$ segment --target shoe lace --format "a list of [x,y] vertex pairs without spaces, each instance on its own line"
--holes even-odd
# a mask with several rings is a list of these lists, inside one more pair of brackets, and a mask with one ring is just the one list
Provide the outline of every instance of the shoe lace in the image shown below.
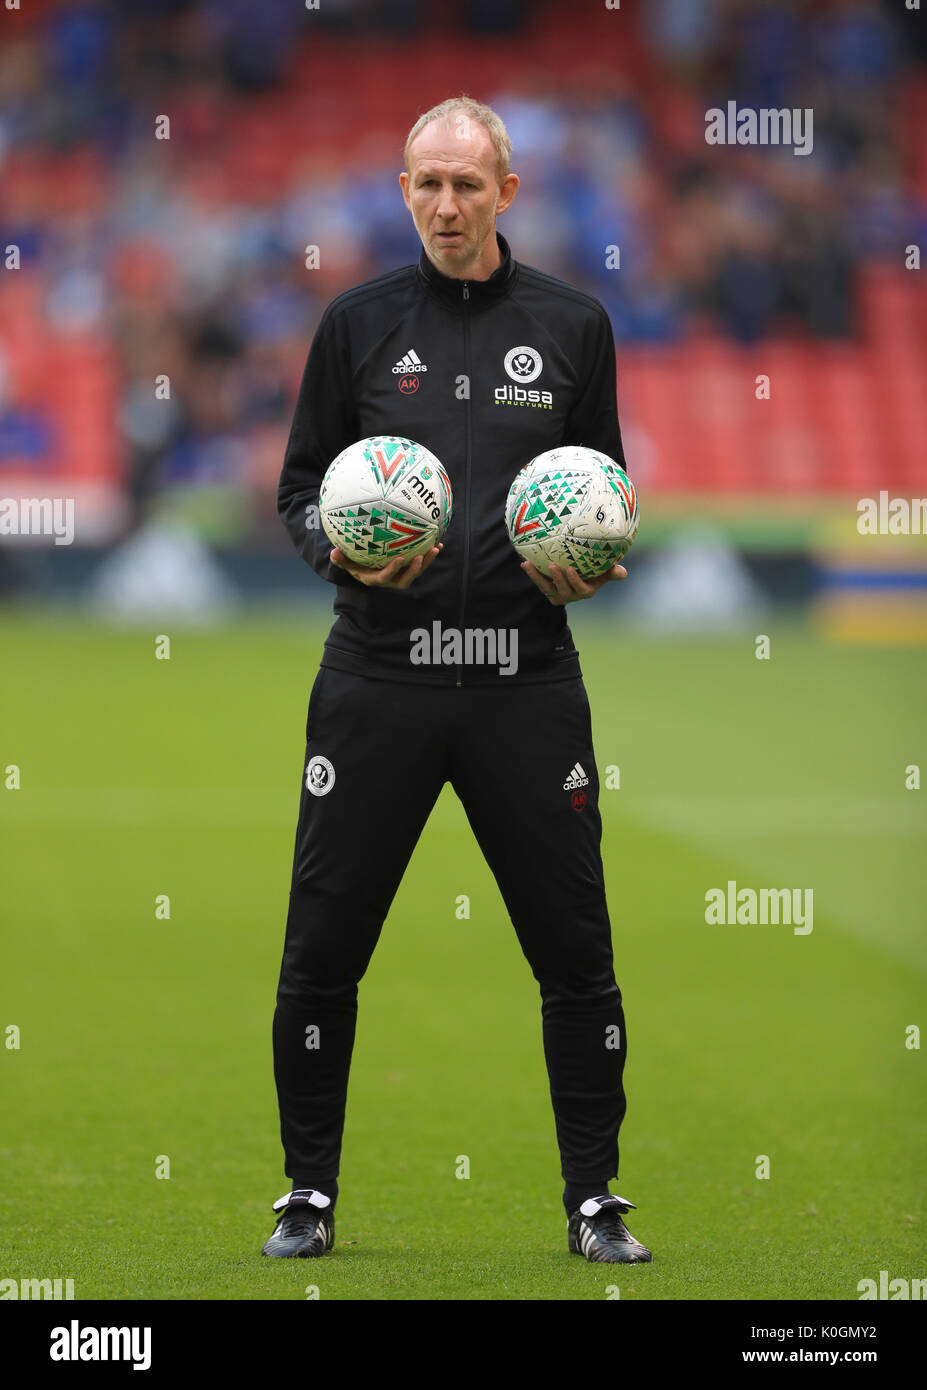
[[594,1223],[597,1235],[611,1241],[626,1242],[633,1239],[623,1222],[622,1218],[614,1208],[604,1210],[596,1219]]
[[280,1234],[287,1237],[297,1236],[310,1232],[319,1219],[319,1213],[317,1209],[302,1205],[285,1209],[281,1217]]

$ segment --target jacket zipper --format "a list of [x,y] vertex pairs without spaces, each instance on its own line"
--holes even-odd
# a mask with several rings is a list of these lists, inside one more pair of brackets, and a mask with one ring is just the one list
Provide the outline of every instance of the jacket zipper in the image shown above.
[[[465,370],[467,382],[466,411],[465,507],[466,527],[464,533],[464,549],[462,569],[459,627],[463,652],[463,635],[469,565],[470,532],[471,436],[471,406],[472,384],[469,309],[469,283],[465,281],[462,285],[462,295],[464,306],[464,324]],[[462,660],[457,667],[457,688],[462,687],[463,665]]]

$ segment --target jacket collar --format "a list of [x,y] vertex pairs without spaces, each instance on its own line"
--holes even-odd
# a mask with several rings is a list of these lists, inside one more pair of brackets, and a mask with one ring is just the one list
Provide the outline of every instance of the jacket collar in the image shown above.
[[420,256],[417,271],[418,280],[449,305],[462,308],[464,303],[464,285],[468,286],[469,306],[476,310],[501,298],[511,290],[516,279],[517,263],[512,257],[509,244],[497,230],[496,237],[502,259],[500,264],[487,281],[475,280],[466,281],[444,275],[429,259],[423,247]]

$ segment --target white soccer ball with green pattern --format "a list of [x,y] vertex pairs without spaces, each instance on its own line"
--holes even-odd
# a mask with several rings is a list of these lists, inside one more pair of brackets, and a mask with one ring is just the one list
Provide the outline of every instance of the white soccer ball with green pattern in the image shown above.
[[321,524],[333,546],[342,550],[348,559],[366,567],[381,568],[398,556],[408,559],[427,551],[443,537],[452,516],[452,488],[446,473],[438,459],[426,448],[411,440],[393,436],[375,436],[352,443],[333,460],[322,481],[319,500]]
[[551,564],[574,567],[581,578],[588,580],[606,572],[628,552],[638,529],[639,509],[635,487],[624,470],[609,457],[588,447],[562,446],[536,456],[515,477],[507,497],[505,519],[510,538],[521,559],[531,561],[540,572],[549,577]]

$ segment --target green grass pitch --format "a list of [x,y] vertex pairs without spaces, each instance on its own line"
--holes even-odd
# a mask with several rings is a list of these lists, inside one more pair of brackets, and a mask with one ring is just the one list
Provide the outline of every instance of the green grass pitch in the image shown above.
[[[2,1032],[2,1089],[0,1278],[73,1278],[76,1298],[302,1300],[313,1285],[322,1299],[601,1300],[616,1285],[622,1299],[856,1299],[860,1279],[927,1276],[924,1230],[925,1050],[906,1045],[906,1029],[925,1026],[925,791],[905,789],[905,767],[926,764],[923,650],[837,647],[770,619],[771,659],[756,660],[753,637],[650,641],[580,614],[574,624],[592,704],[599,768],[619,767],[620,786],[600,794],[617,974],[630,1033],[619,1192],[639,1205],[628,1226],[655,1251],[652,1266],[598,1266],[568,1255],[557,1152],[542,1055],[538,992],[453,792],[446,788],[416,852],[361,990],[334,1252],[319,1261],[266,1261],[258,1253],[272,1226],[270,1203],[285,1191],[272,1072],[271,1026],[302,762],[305,707],[327,621],[253,616],[213,630],[173,630],[170,661],[155,661],[155,630],[113,630],[69,618],[9,614],[0,621],[3,676],[0,768],[20,767],[20,790],[0,786],[3,939],[0,1018]],[[704,894],[731,880],[741,886],[813,888],[813,932],[800,936],[784,925],[707,925]],[[170,920],[154,916],[159,894],[170,895]],[[459,894],[470,896],[470,920],[456,918]],[[155,1178],[158,1156],[170,1159],[170,1179]],[[459,1155],[470,1159],[470,1179],[455,1177]]]

